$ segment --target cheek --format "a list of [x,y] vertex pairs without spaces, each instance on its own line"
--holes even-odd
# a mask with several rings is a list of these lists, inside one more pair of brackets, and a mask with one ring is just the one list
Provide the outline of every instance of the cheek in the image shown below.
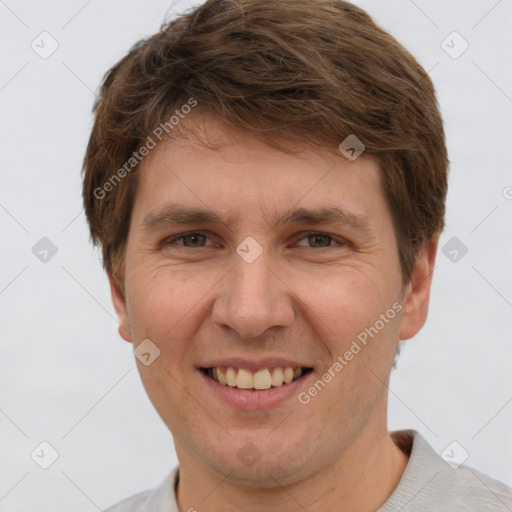
[[146,265],[132,273],[130,283],[126,290],[130,301],[130,310],[132,333],[136,334],[136,339],[150,338],[161,347],[177,352],[185,341],[190,339],[199,326],[194,320],[194,314],[204,308],[205,301],[209,301],[209,293],[212,293],[223,274],[219,272],[207,271],[198,272],[193,270],[167,266],[154,266]]
[[[310,309],[308,316],[314,334],[319,336],[331,359],[320,370],[319,378],[328,384],[318,384],[315,389],[305,390],[314,397],[318,391],[319,399],[313,398],[314,406],[324,411],[331,411],[325,421],[325,427],[353,429],[358,430],[381,401],[386,388],[383,382],[394,354],[395,339],[398,339],[397,329],[399,316],[393,308],[394,298],[390,289],[383,289],[380,282],[365,274],[352,269],[341,275],[324,280],[319,278],[308,280],[304,285],[302,296],[308,291],[307,305]],[[382,321],[381,315],[385,315],[387,322]]]
[[165,423],[176,432],[186,437],[187,431],[182,431],[190,418],[194,418],[197,414],[195,402],[190,400],[190,395],[186,392],[184,384],[193,372],[190,361],[193,350],[193,339],[201,322],[195,316],[208,296],[207,292],[219,280],[205,273],[190,272],[174,267],[150,266],[146,265],[143,269],[141,265],[131,275],[131,281],[127,291],[131,306],[130,311],[132,331],[138,341],[148,338],[160,348],[160,355],[149,367],[137,362],[141,379],[149,397]]
[[359,332],[377,319],[384,300],[378,286],[368,275],[354,269],[344,269],[343,271],[331,272],[326,276],[312,275],[306,280],[302,277],[294,288],[306,306],[303,312],[312,324],[312,328],[321,338],[328,347],[333,358],[345,351],[346,347]]
[[[384,376],[389,369],[395,350],[395,342],[398,338],[399,316],[393,306],[395,299],[391,289],[386,289],[371,273],[347,268],[343,272],[333,273],[323,279],[319,275],[302,282],[299,296],[306,298],[304,311],[312,333],[324,347],[329,357],[320,371],[328,379],[332,379],[324,396],[325,403],[330,404],[334,409],[339,408],[341,396],[345,405],[341,408],[346,411],[359,407],[361,403],[373,404],[378,401],[384,388],[377,376]],[[384,315],[386,322],[380,315]]]

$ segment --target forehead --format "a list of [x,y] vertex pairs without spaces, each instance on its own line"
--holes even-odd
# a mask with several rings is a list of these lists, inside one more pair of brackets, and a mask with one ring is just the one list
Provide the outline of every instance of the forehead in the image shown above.
[[234,129],[216,120],[202,119],[200,130],[183,139],[162,141],[142,163],[139,170],[140,176],[135,208],[141,220],[150,212],[155,212],[171,203],[193,206],[197,209],[213,211],[226,216],[233,222],[238,222],[243,217],[259,215],[269,224],[276,224],[292,211],[292,207],[307,209],[312,208],[339,207],[361,217],[382,216],[382,208],[386,208],[378,164],[370,157],[360,157],[351,163],[335,149],[314,147],[288,142],[289,153],[274,148],[243,131]]

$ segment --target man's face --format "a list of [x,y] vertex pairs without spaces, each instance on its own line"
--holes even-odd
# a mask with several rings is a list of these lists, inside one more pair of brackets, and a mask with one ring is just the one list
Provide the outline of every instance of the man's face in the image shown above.
[[[362,436],[374,440],[386,432],[387,381],[406,312],[395,306],[403,297],[400,266],[391,215],[382,190],[377,163],[363,156],[352,162],[329,151],[286,154],[209,119],[204,125],[217,136],[218,150],[190,141],[161,143],[143,163],[127,241],[125,276],[126,307],[113,287],[122,336],[136,346],[148,338],[160,351],[160,356],[147,366],[138,361],[141,377],[150,399],[173,434],[180,463],[200,464],[219,474],[255,485],[266,480],[306,477],[333,463]],[[223,222],[188,213],[179,209],[210,211]],[[326,220],[315,219],[315,215],[333,209],[344,213]],[[290,371],[301,367],[303,374],[291,383],[282,383]],[[332,378],[310,391],[329,369]],[[213,380],[219,369],[231,385]],[[366,345],[358,341],[358,351],[352,342],[366,331]],[[352,348],[353,358],[344,356]]]

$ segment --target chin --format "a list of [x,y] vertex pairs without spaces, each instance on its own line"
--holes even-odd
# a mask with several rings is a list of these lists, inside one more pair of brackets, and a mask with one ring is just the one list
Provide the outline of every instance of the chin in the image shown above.
[[[247,432],[234,436],[228,440],[223,449],[221,443],[212,443],[209,448],[203,452],[202,459],[209,469],[220,477],[235,481],[240,484],[255,488],[262,487],[269,488],[280,487],[284,481],[291,481],[300,480],[306,476],[305,472],[310,471],[314,466],[314,450],[310,443],[314,436],[297,436],[297,430],[289,434],[284,430],[279,436],[276,432],[269,435],[268,431],[263,432],[252,435]],[[309,443],[301,437],[309,437]]]

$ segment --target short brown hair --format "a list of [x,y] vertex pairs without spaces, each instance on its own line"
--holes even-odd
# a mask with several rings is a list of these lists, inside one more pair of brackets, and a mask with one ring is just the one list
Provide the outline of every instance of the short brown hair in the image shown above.
[[[202,5],[163,25],[158,33],[137,43],[128,54],[107,72],[94,108],[95,120],[83,164],[83,200],[93,243],[101,245],[104,268],[120,282],[124,279],[124,255],[131,211],[137,188],[137,164],[131,172],[120,172],[158,125],[167,121],[174,111],[192,99],[197,102],[197,111],[212,114],[233,126],[247,131],[271,145],[280,138],[334,149],[350,134],[354,134],[365,144],[365,154],[375,157],[382,172],[382,181],[393,218],[404,284],[410,279],[418,248],[444,227],[444,219],[448,161],[443,126],[432,82],[422,67],[392,36],[377,26],[364,11],[348,2],[336,0],[209,0]],[[170,139],[184,135],[178,130],[167,130]]]

